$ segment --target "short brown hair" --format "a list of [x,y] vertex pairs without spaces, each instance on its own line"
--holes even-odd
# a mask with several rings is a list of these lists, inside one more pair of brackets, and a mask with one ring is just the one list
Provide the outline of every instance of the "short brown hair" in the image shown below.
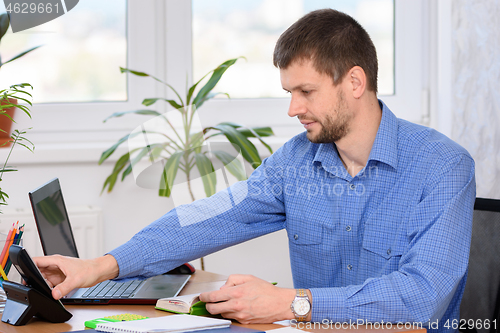
[[308,13],[292,25],[279,37],[274,50],[273,63],[278,68],[286,69],[292,62],[297,60],[312,59],[314,67],[318,72],[327,74],[332,78],[334,85],[340,83],[349,70],[355,66],[360,66],[365,72],[368,80],[367,89],[371,91],[377,92],[377,79],[378,67],[376,49],[370,37],[363,27],[349,15],[332,9],[322,9]]

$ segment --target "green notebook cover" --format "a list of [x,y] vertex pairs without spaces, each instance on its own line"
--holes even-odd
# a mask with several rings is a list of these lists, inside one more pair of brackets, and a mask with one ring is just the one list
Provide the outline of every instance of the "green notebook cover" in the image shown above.
[[[200,316],[207,315],[211,315],[206,309],[205,302],[200,301],[193,304],[190,309],[190,315],[196,315]],[[157,306],[155,306],[156,309],[170,312],[180,314],[185,314],[180,312],[179,312],[162,308]]]

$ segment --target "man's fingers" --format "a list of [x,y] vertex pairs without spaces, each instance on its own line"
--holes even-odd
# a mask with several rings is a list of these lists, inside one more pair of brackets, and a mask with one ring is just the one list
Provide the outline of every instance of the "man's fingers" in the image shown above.
[[66,278],[64,281],[59,284],[57,284],[55,288],[52,290],[52,294],[54,298],[55,299],[59,299],[64,295],[66,295],[74,289],[75,289],[78,284],[77,282],[70,278]]
[[51,255],[53,256],[35,257],[33,259],[34,263],[40,268],[48,268],[46,267],[54,266],[58,267],[61,259],[61,256],[57,255]]
[[243,284],[252,280],[256,279],[257,278],[251,275],[235,274],[231,275],[230,275],[224,286],[226,287],[229,286],[234,286],[238,285]]
[[212,315],[221,314],[226,318],[234,318],[229,314],[237,312],[240,310],[237,307],[236,302],[232,300],[228,300],[230,301],[224,301],[216,303],[207,303],[206,306],[207,311],[211,313]]
[[226,289],[222,289],[210,292],[205,292],[200,294],[200,300],[206,303],[214,303],[219,302],[226,301],[230,299],[228,292],[228,288],[224,288]]

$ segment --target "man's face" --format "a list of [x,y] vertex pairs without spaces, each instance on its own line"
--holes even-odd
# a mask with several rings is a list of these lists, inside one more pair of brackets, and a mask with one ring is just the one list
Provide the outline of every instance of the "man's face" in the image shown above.
[[328,75],[317,72],[314,68],[310,60],[295,61],[285,69],[280,69],[281,84],[284,90],[292,94],[288,115],[291,117],[297,116],[307,131],[307,138],[314,143],[330,143],[339,141],[349,133],[350,125],[353,114],[346,101],[342,83],[336,86],[333,85],[333,81]]

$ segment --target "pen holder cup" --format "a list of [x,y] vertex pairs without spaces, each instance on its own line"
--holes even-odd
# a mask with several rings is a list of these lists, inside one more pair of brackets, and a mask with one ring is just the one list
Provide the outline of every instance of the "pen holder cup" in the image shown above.
[[[20,282],[21,278],[17,271],[12,265],[8,259],[4,266],[1,266],[9,281]],[[0,260],[8,256],[7,250],[10,243],[14,243],[14,237],[8,238],[8,234],[0,233],[0,253],[4,255],[0,257]],[[4,289],[0,287],[0,312],[1,314],[4,310],[7,298]],[[21,247],[24,244],[21,238],[18,243]],[[3,276],[1,280],[3,281]]]

